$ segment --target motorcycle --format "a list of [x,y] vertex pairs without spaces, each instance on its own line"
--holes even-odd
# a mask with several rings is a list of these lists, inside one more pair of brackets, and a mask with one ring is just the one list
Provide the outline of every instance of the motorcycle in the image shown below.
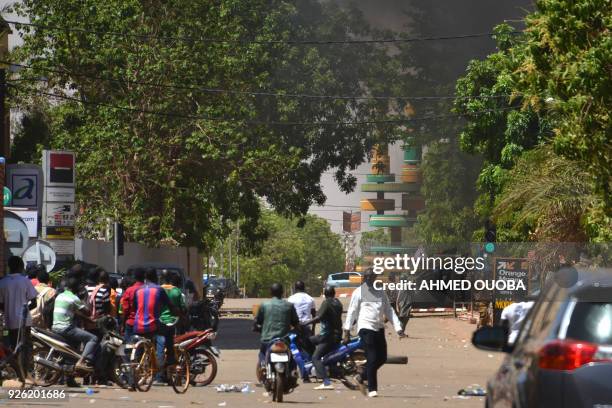
[[218,367],[217,360],[220,356],[219,350],[211,344],[216,337],[216,332],[211,329],[201,331],[192,331],[181,335],[175,336],[175,343],[187,350],[190,356],[190,360],[191,384],[205,386],[210,384],[216,377]]
[[267,392],[272,394],[273,401],[282,403],[284,395],[293,391],[298,385],[297,381],[299,376],[296,365],[289,347],[286,342],[287,336],[283,338],[278,338],[274,339],[270,342],[263,360],[259,363],[258,378],[263,384]]
[[[46,387],[56,384],[63,375],[69,377],[76,376],[87,376],[92,374],[93,370],[76,369],[75,363],[81,358],[81,354],[60,335],[49,330],[32,327],[31,332],[33,343],[33,366],[32,377],[35,385]],[[98,328],[102,334],[100,343],[99,356],[96,360],[96,366],[95,371],[97,375],[108,378],[121,387],[128,388],[128,365],[124,364],[125,347],[122,337],[115,330],[116,324],[113,318],[102,318],[97,321]]]
[[[323,357],[323,362],[328,372],[329,379],[338,379],[343,385],[352,390],[358,389],[358,384],[356,378],[357,374],[360,374],[366,360],[360,337],[354,337],[346,344],[341,344],[334,350],[330,352]],[[298,334],[293,332],[288,335],[290,343],[289,345],[293,358],[297,365],[302,378],[305,379],[316,376],[315,369],[310,356],[301,346]]]
[[190,307],[189,312],[189,320],[191,323],[191,328],[196,331],[201,331],[211,329],[216,332],[218,328],[220,317],[220,310],[224,300],[224,295],[222,291],[218,290],[212,298],[205,297],[203,300],[197,302]]

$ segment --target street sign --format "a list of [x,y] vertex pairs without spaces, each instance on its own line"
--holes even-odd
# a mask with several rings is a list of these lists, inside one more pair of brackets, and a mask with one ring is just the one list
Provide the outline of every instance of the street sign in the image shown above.
[[351,233],[360,231],[361,227],[361,212],[343,212],[343,231],[346,232]]
[[32,164],[9,164],[7,168],[6,185],[11,189],[13,196],[12,201],[9,205],[15,207],[23,207],[31,209],[36,209],[39,213],[42,209],[43,174],[40,166]]
[[27,226],[19,216],[10,211],[4,210],[4,233],[5,239],[11,254],[20,257],[28,245],[29,239],[29,232]]
[[218,266],[217,262],[216,261],[212,255],[209,259],[208,266],[211,268],[217,268]]
[[47,187],[45,190],[45,202],[75,202],[75,190],[71,187],[67,188],[63,187]]
[[44,228],[44,238],[51,240],[74,240],[74,226],[49,226]]
[[75,222],[75,204],[70,202],[56,203],[46,202],[44,206],[44,214],[43,214],[46,226],[74,226]]
[[74,187],[75,185],[75,156],[73,152],[65,151],[59,151],[43,150],[43,170],[45,178],[45,186]]
[[494,258],[494,273],[493,280],[517,281],[521,281],[526,289],[524,290],[494,290],[494,302],[493,306],[494,310],[493,317],[495,325],[498,321],[504,308],[512,303],[524,301],[528,295],[530,276],[530,272],[528,259],[522,258]]
[[3,204],[4,206],[8,206],[10,203],[12,198],[12,194],[10,189],[8,187],[4,186],[3,191]]
[[28,229],[29,237],[32,238],[36,238],[38,233],[38,212],[35,210],[26,210],[22,208],[15,207],[15,208],[11,207],[6,209],[12,212],[21,218],[21,219],[26,225]]
[[47,272],[50,272],[54,267],[56,263],[56,256],[55,252],[51,246],[47,242],[38,240],[31,244],[24,252],[22,256],[23,261],[26,265],[33,264],[38,265],[40,264],[45,266]]

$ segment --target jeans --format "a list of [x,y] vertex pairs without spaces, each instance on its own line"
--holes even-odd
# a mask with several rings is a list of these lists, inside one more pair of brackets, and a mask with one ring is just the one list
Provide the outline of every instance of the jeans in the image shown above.
[[93,334],[82,329],[78,328],[74,326],[71,326],[66,329],[56,332],[66,338],[69,342],[76,343],[84,343],[84,347],[82,355],[84,358],[90,362],[93,362],[95,358],[95,355],[98,344],[98,338]]
[[[162,335],[155,336],[156,346],[156,353],[159,366],[162,367],[165,359],[165,355],[164,351],[166,342],[166,336]],[[159,370],[156,375],[155,380],[158,381],[164,381],[164,370]]]
[[332,336],[323,337],[321,336],[314,336],[311,338],[311,342],[316,345],[315,350],[312,356],[312,362],[316,372],[317,377],[322,380],[325,385],[329,385],[330,381],[322,359],[324,356],[336,348],[339,342]]
[[366,356],[366,368],[365,377],[363,379],[368,381],[368,391],[377,391],[377,371],[386,362],[387,356],[387,345],[383,329],[376,331],[365,329],[360,329],[359,334],[364,345]]
[[125,325],[124,334],[124,341],[129,344],[134,333],[133,329],[133,325],[129,325],[127,324]]

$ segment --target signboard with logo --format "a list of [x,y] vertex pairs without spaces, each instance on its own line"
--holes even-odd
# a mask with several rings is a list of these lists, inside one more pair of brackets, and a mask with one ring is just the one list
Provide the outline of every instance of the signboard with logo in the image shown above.
[[7,172],[6,183],[12,194],[12,198],[7,205],[14,207],[20,207],[41,210],[42,206],[43,173],[40,166],[29,164],[12,164],[7,166]]
[[[525,290],[494,290],[493,312],[494,324],[498,323],[503,309],[512,303],[524,301],[527,297],[529,288],[530,272],[528,259],[524,258],[494,258],[494,273],[493,280],[518,281],[522,281]],[[499,285],[503,287],[513,287],[517,285]]]
[[70,187],[75,187],[75,157],[74,152],[45,150],[43,153],[43,170],[45,178],[45,186]]
[[44,265],[47,271],[50,272],[54,268],[56,261],[56,254],[48,242],[38,240],[28,246],[21,257],[26,265]]
[[75,222],[75,204],[70,202],[56,203],[46,202],[44,206],[44,222],[46,226],[74,226]]
[[8,208],[8,210],[20,217],[27,227],[30,238],[36,238],[38,233],[38,212],[34,210],[26,210],[15,207]]
[[49,226],[45,228],[45,235],[47,239],[62,240],[74,240],[74,227],[70,226]]

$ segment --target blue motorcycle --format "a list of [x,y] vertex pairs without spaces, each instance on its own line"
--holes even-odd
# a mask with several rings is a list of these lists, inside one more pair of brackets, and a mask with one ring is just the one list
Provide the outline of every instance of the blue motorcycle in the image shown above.
[[[324,356],[323,361],[325,366],[328,371],[329,378],[339,380],[343,385],[352,390],[358,389],[358,384],[356,378],[365,364],[366,358],[362,347],[362,343],[360,337],[354,337],[346,344],[341,344],[334,350]],[[315,371],[310,355],[300,345],[299,335],[295,333],[288,334],[289,342],[289,346],[293,359],[297,365],[301,378],[305,379],[316,376]]]

